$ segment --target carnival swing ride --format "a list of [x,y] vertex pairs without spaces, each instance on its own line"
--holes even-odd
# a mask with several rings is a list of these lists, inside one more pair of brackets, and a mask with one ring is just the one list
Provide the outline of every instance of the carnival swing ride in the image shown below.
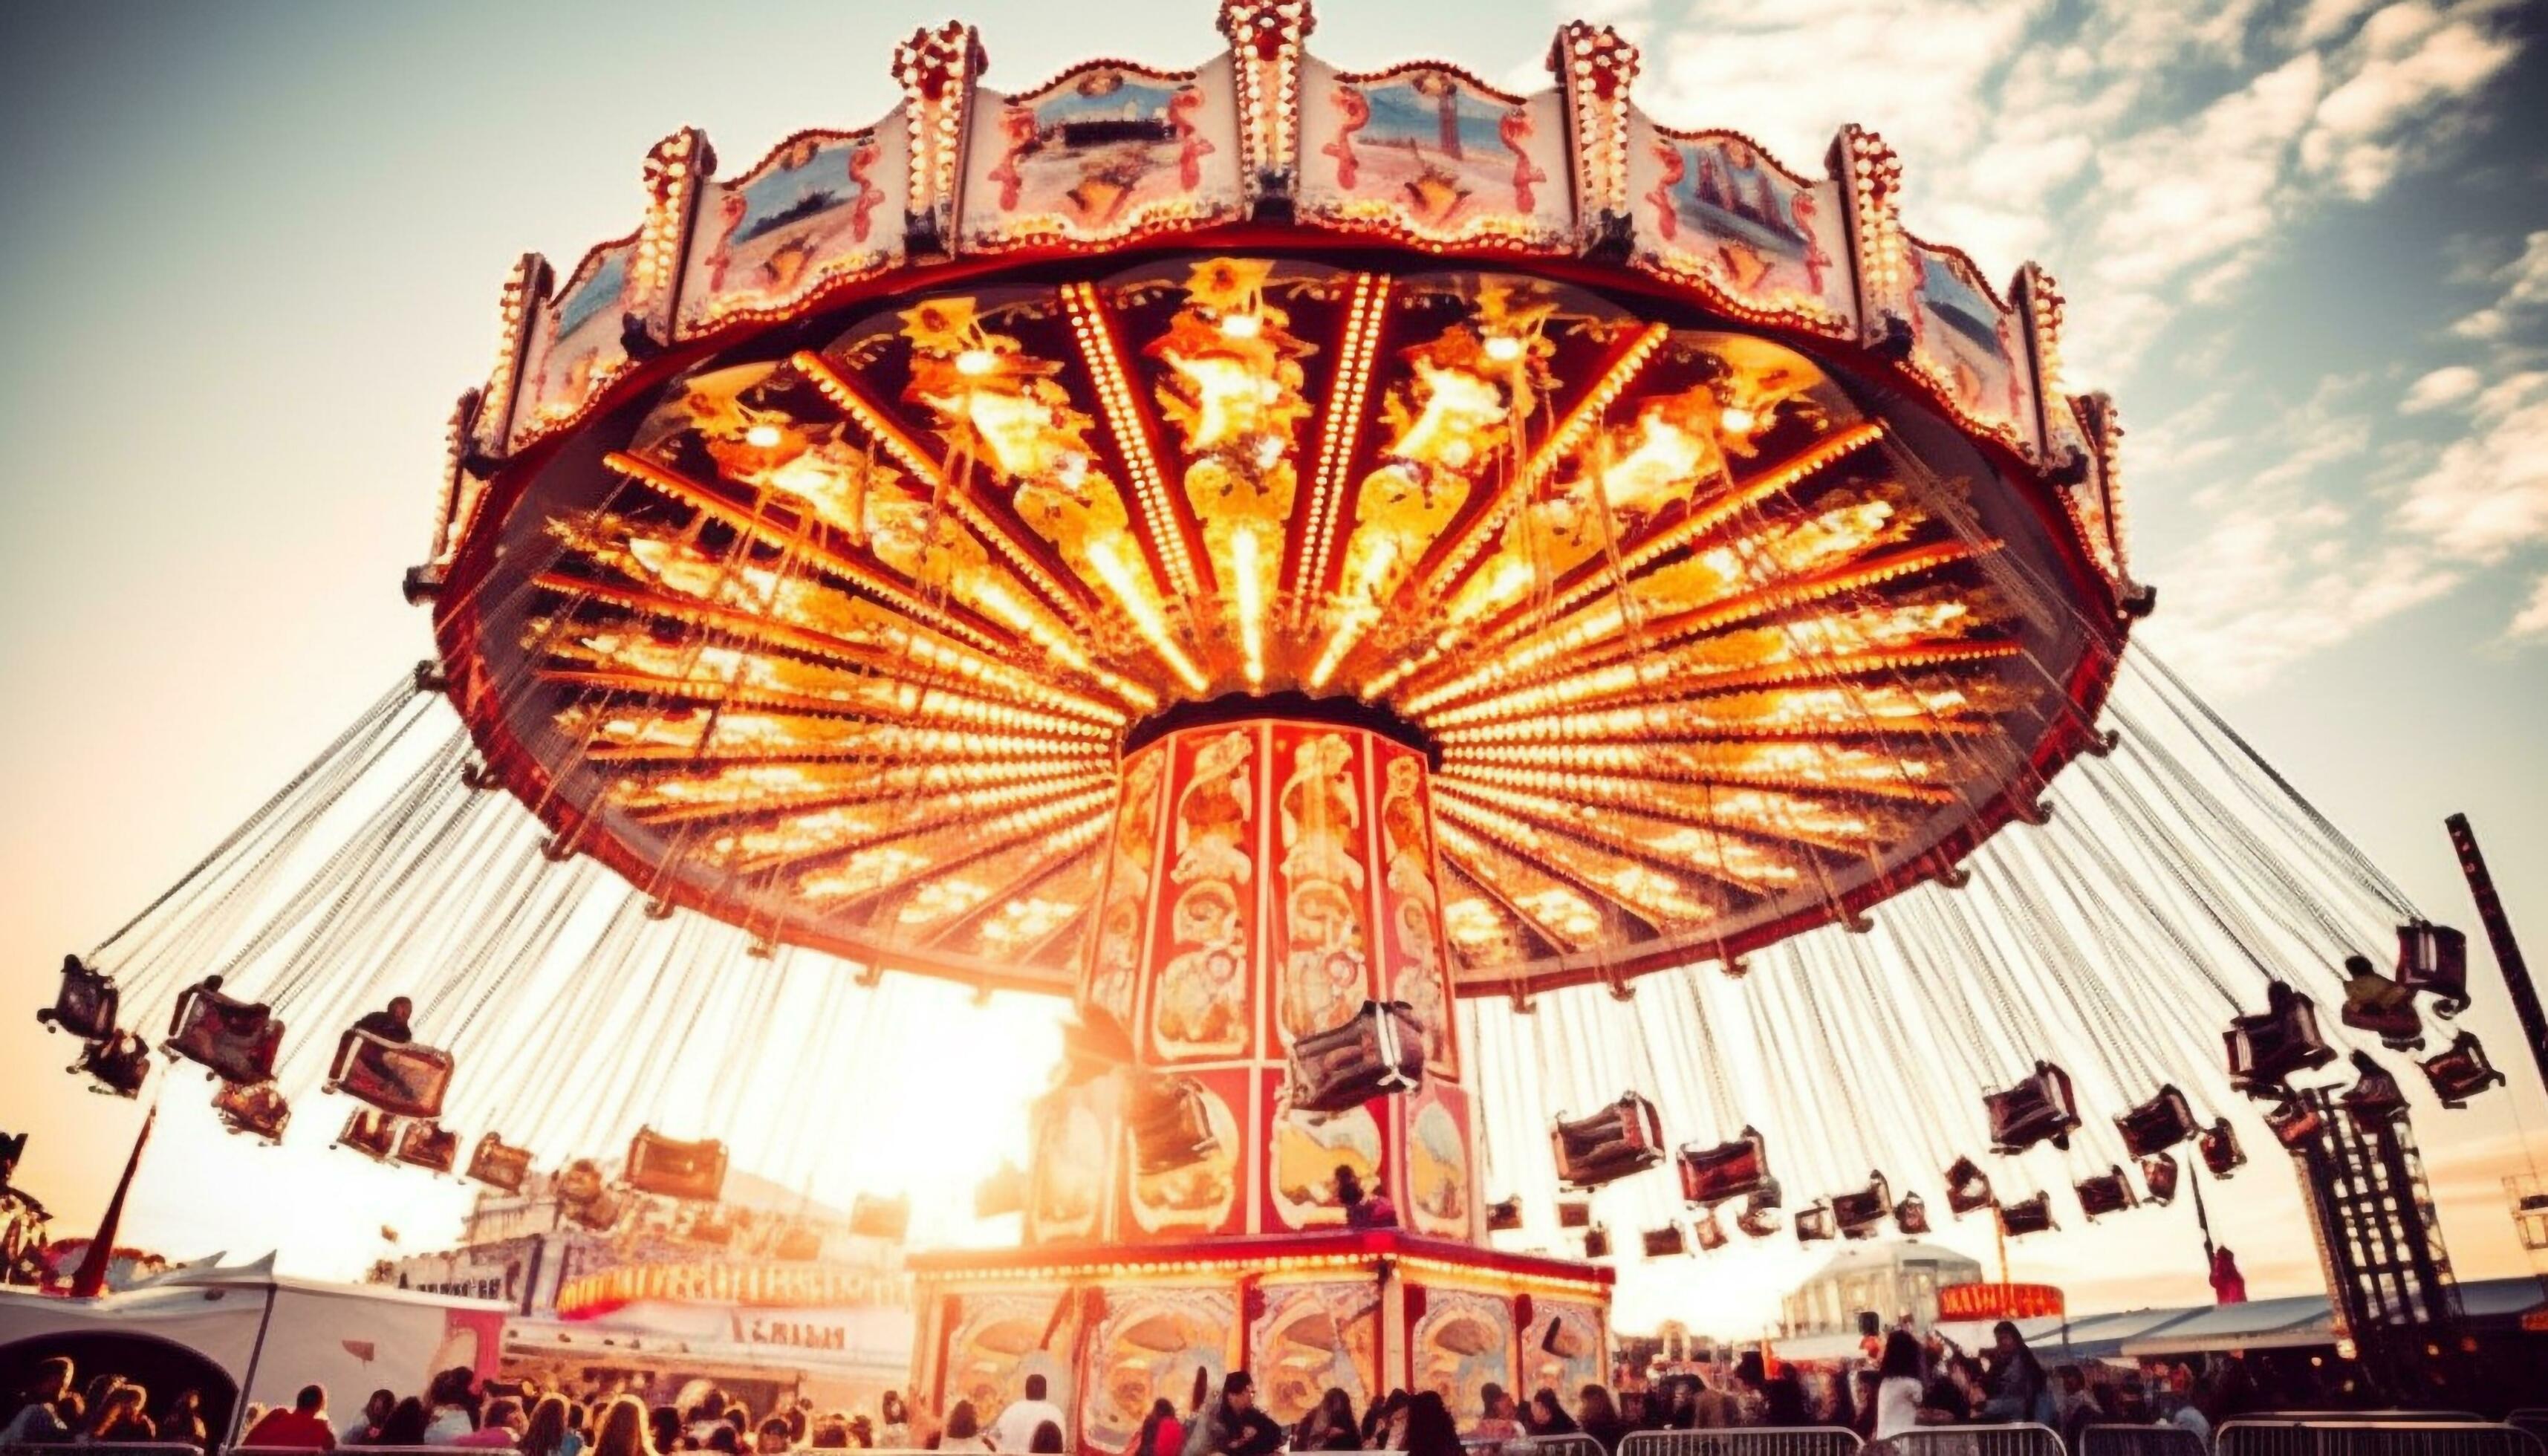
[[[982,1212],[1023,1211],[1020,1248],[918,1255],[923,1397],[997,1396],[1028,1368],[1051,1374],[1085,1442],[1120,1443],[1157,1395],[1244,1361],[1287,1418],[1323,1387],[1577,1385],[1603,1370],[1612,1221],[1660,1259],[1761,1238],[1857,1238],[1977,1216],[2018,1234],[2175,1198],[2189,1158],[2229,1178],[2357,1030],[2411,1055],[2447,1106],[2500,1081],[2474,1038],[2426,1025],[2464,1006],[2465,952],[2127,634],[2154,597],[2128,570],[2114,408],[2061,377],[2061,296],[2032,265],[2005,292],[1898,220],[1899,165],[1877,136],[1845,129],[1820,174],[1791,172],[1739,133],[1667,129],[1630,102],[1638,51],[1605,27],[1561,29],[1546,90],[1516,97],[1440,63],[1348,74],[1307,55],[1305,0],[1226,0],[1227,51],[1186,72],[1102,60],[1014,95],[979,83],[986,52],[961,24],[917,33],[893,58],[901,104],[871,128],[805,131],[732,176],[689,130],[647,154],[641,224],[558,277],[534,254],[506,284],[496,370],[460,402],[430,558],[409,576],[437,650],[165,896],[65,969],[51,1023],[83,1046],[76,1070],[129,1097],[162,1057],[204,1066],[233,1130],[275,1139],[314,1082],[348,1101],[345,1148],[508,1190],[547,1177],[577,1221],[605,1229],[647,1201],[714,1199],[733,1139],[784,1160],[820,1150],[704,1106],[632,1113],[676,1054],[816,1090],[903,989],[930,979],[1067,1002],[1064,1062],[1030,1113],[1029,1165],[983,1186]],[[771,1007],[809,976],[824,990],[787,1045],[683,1043],[711,1004]],[[525,1068],[606,1042],[605,1071],[571,1109],[525,1094]],[[1395,1204],[1398,1228],[1349,1229],[1330,1178],[1343,1165]],[[325,1035],[395,992],[423,1000]],[[2402,925],[2392,971],[2361,956]]]

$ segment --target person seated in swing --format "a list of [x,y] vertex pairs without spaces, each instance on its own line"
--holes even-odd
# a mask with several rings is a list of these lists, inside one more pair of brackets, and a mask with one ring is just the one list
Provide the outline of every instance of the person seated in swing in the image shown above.
[[1354,1229],[1399,1228],[1399,1217],[1393,1203],[1383,1194],[1367,1194],[1351,1165],[1339,1164],[1333,1173],[1333,1188],[1337,1201],[1344,1211],[1347,1227]]
[[[353,1030],[373,1038],[376,1042],[405,1046],[414,1041],[411,1028],[412,1002],[408,996],[395,996],[382,1009],[366,1013],[353,1024]],[[356,1061],[366,1072],[402,1097],[411,1097],[415,1090],[403,1070],[381,1046],[366,1044],[359,1046],[355,1054]]]

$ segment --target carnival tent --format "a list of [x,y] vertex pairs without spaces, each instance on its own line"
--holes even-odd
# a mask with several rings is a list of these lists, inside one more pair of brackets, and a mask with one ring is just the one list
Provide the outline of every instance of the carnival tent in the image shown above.
[[244,1403],[285,1404],[312,1382],[327,1387],[335,1404],[357,1403],[374,1388],[416,1393],[432,1372],[459,1365],[492,1375],[500,1357],[505,1311],[489,1302],[278,1276],[271,1253],[255,1262],[223,1268],[186,1267],[126,1291],[84,1300],[0,1291],[0,1364],[23,1364],[70,1341],[94,1343],[108,1338],[190,1351],[228,1380]]
[[2312,1346],[2332,1343],[2328,1302],[2322,1293],[2214,1307],[2150,1334],[2122,1341],[2121,1354],[2135,1357]]

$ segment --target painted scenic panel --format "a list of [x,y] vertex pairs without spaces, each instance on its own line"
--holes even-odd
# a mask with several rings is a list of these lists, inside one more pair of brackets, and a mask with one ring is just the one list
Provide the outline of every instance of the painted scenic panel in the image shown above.
[[1629,125],[1629,177],[1640,265],[1701,285],[1741,314],[1788,318],[1836,336],[1853,335],[1856,328],[1845,216],[1836,182],[1792,176],[1746,137],[1730,133],[1673,134],[1632,112]]
[[1483,1387],[1493,1383],[1510,1392],[1514,1387],[1512,1310],[1502,1295],[1426,1286],[1423,1313],[1415,1320],[1410,1335],[1411,1389],[1440,1393],[1463,1429],[1484,1415]]
[[1154,1400],[1168,1397],[1183,1409],[1199,1366],[1215,1390],[1230,1366],[1230,1345],[1238,1323],[1237,1298],[1228,1288],[1129,1285],[1107,1290],[1105,1312],[1092,1325],[1086,1359],[1088,1380],[1079,1414],[1081,1447],[1093,1451],[1130,1451]]
[[898,261],[902,254],[909,168],[905,125],[899,116],[861,133],[807,132],[781,144],[753,169],[732,180],[708,184],[700,201],[687,261],[679,322],[684,337],[732,320],[778,314],[836,281],[868,275]]
[[577,415],[592,396],[616,378],[631,360],[623,339],[623,322],[636,244],[634,237],[594,248],[533,319],[533,333],[510,432],[510,443],[515,448]]
[[1334,1192],[1333,1174],[1338,1167],[1350,1167],[1366,1188],[1384,1188],[1389,1164],[1381,1123],[1369,1105],[1337,1113],[1294,1112],[1287,1104],[1287,1072],[1273,1069],[1262,1073],[1268,1155],[1262,1228],[1267,1231],[1342,1227],[1345,1218]]
[[1167,73],[1106,63],[1070,73],[1038,92],[1009,98],[990,90],[975,91],[959,233],[966,249],[989,250],[1061,238],[1092,242],[1133,235],[1162,223],[1234,217],[1241,204],[1239,141],[1228,62],[1226,57],[1193,73]]
[[1964,419],[2031,451],[2036,445],[2032,374],[2021,339],[2022,322],[2016,311],[2000,302],[1969,259],[1958,253],[1905,238],[1913,285],[1910,299],[1911,364]]
[[1258,1406],[1286,1426],[1298,1423],[1329,1389],[1343,1389],[1358,1411],[1366,1409],[1382,1394],[1380,1293],[1369,1281],[1289,1283],[1268,1282],[1263,1289],[1263,1312],[1249,1324],[1249,1368],[1258,1382]]
[[1298,198],[1304,214],[1423,239],[1450,241],[1501,238],[1531,245],[1556,245],[1569,237],[1573,220],[1561,99],[1555,91],[1513,99],[1446,66],[1414,65],[1373,75],[1341,74],[1312,59],[1305,61]]

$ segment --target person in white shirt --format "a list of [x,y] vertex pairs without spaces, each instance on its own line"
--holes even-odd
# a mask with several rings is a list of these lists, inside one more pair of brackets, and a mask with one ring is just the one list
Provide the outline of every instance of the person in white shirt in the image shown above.
[[1898,1327],[1886,1336],[1878,1369],[1879,1381],[1876,1394],[1876,1411],[1872,1439],[1886,1442],[1917,1427],[1923,1385],[1921,1377],[1921,1350],[1916,1337]]
[[1070,1426],[1060,1408],[1047,1400],[1047,1384],[1044,1374],[1036,1373],[1026,1377],[1023,1399],[1011,1402],[982,1434],[994,1452],[1020,1453],[1029,1452],[1037,1425],[1049,1421],[1066,1432]]

